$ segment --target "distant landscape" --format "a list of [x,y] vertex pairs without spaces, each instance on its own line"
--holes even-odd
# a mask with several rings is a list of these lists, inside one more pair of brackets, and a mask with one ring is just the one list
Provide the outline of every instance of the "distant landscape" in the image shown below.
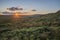
[[13,15],[0,15],[0,40],[60,40],[60,10],[59,10],[55,13],[50,13],[42,15],[41,14],[29,15],[19,15],[19,17],[15,17],[15,19]]

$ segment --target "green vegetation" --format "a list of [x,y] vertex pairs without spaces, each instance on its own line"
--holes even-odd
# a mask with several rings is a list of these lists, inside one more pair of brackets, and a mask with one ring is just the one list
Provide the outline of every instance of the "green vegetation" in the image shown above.
[[0,40],[60,40],[60,11],[59,11],[55,13],[51,13],[44,15],[36,15],[26,16],[28,15],[23,16],[23,15],[18,18],[14,19],[16,18],[12,18],[12,15],[7,16],[5,15],[1,15],[0,18]]

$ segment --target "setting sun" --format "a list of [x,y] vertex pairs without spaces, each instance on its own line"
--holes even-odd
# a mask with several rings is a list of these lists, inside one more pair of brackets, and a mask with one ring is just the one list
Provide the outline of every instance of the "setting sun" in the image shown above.
[[18,16],[19,15],[16,11],[15,14],[15,16]]
[[17,18],[18,17],[20,13],[19,12],[15,12],[14,14]]
[[14,12],[13,17],[14,18],[19,18],[19,14],[21,13],[18,12]]

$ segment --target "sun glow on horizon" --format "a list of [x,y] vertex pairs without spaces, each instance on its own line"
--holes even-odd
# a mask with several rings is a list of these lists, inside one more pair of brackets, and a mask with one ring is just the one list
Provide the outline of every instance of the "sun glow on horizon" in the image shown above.
[[12,21],[16,22],[17,21],[19,20],[20,16],[19,14],[21,13],[15,12],[14,12],[12,16]]
[[14,12],[13,17],[15,18],[19,18],[20,13],[16,12]]
[[16,12],[15,15],[16,16],[20,15]]

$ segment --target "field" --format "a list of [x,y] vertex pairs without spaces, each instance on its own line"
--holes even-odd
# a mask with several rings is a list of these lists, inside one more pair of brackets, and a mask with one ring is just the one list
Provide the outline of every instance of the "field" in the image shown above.
[[0,15],[0,40],[60,40],[60,11],[55,12],[57,13],[51,13],[43,15],[35,14],[37,15],[28,15],[30,16],[26,15],[21,15],[18,17],[17,18],[12,15]]

